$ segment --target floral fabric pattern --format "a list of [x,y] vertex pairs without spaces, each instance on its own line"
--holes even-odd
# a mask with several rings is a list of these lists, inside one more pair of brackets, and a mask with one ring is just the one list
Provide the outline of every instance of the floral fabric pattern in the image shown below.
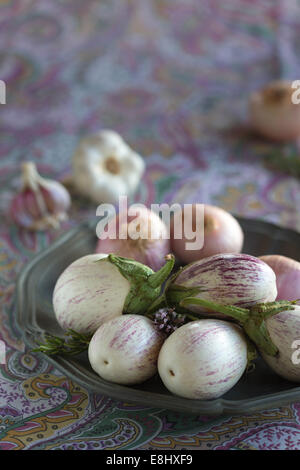
[[7,105],[0,105],[0,336],[6,347],[6,362],[0,366],[0,449],[251,449],[300,449],[300,403],[244,416],[196,416],[137,406],[92,393],[73,382],[48,363],[46,357],[28,351],[23,343],[15,322],[15,287],[18,274],[26,262],[69,228],[95,215],[95,207],[75,200],[70,218],[58,232],[30,234],[12,225],[7,208],[19,184],[20,162],[34,160],[42,175],[63,180],[70,175],[72,153],[80,137],[102,128],[111,128],[120,133],[130,145],[145,157],[147,169],[135,200],[149,204],[153,202],[199,202],[216,204],[236,214],[263,219],[300,231],[300,180],[265,165],[265,158],[272,155],[278,147],[247,134],[247,101],[250,93],[274,78],[300,78],[300,2],[296,0],[144,0],[137,2],[130,0],[71,0],[52,2],[45,0],[1,0],[0,5],[0,78],[7,84]]

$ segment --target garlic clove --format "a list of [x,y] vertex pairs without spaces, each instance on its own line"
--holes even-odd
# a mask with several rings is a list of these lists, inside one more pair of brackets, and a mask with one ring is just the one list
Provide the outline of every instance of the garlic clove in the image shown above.
[[52,180],[50,184],[45,184],[44,187],[41,187],[41,191],[48,210],[51,214],[55,212],[59,215],[65,213],[65,208],[70,206],[71,201],[70,200],[70,196],[68,192],[66,192],[64,187],[59,183]]
[[35,203],[35,201],[30,192],[26,191],[22,194],[18,194],[13,200],[11,207],[11,214],[12,218],[16,224],[24,227],[29,228],[32,224],[34,219],[39,217],[39,213],[38,208]]
[[56,229],[60,227],[60,222],[67,218],[67,211],[70,207],[71,203],[71,199],[69,193],[63,185],[56,181],[42,178],[37,171],[35,164],[32,162],[27,162],[22,165],[22,187],[19,193],[13,199],[10,208],[11,219],[18,225],[30,230],[46,230],[52,228]]

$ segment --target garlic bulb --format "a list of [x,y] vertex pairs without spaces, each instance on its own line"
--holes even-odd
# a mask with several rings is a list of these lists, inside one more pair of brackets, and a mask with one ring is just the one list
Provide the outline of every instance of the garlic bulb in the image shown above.
[[125,142],[120,135],[113,131],[109,130],[103,130],[95,134],[82,139],[74,153],[72,161],[73,165],[73,183],[76,189],[82,194],[98,204],[103,203],[108,203],[115,204],[120,196],[132,196],[136,191],[145,170],[145,165],[142,157],[132,150]]
[[249,107],[250,123],[254,130],[264,137],[276,141],[289,141],[297,139],[300,135],[300,106],[293,103],[292,96],[295,91],[292,87],[292,82],[282,80],[278,80],[270,83],[261,90],[255,92],[250,96]]
[[56,181],[43,178],[40,176],[33,162],[27,162],[22,165],[22,187],[20,192],[13,198],[10,209],[11,217],[16,224],[30,230],[46,230],[52,228],[56,229],[60,227],[60,222],[67,218],[67,211],[71,204],[71,199],[69,193],[62,184]]

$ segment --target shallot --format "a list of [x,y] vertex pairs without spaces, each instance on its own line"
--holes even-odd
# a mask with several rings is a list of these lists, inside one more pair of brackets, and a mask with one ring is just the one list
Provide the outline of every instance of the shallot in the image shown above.
[[249,103],[249,107],[250,123],[253,129],[262,136],[275,141],[288,141],[298,139],[300,135],[300,108],[298,104],[293,103],[292,96],[295,91],[292,86],[293,82],[286,80],[277,80],[271,82],[260,90],[256,91],[250,96]]
[[266,255],[259,258],[266,263],[272,268],[275,273],[276,277],[277,290],[278,290],[277,300],[293,300],[300,299],[300,263],[297,261],[288,257],[280,255]]
[[154,270],[160,269],[164,263],[164,257],[171,252],[167,226],[163,221],[155,212],[150,210],[145,207],[137,207],[134,211],[134,216],[127,211],[111,218],[108,223],[103,232],[99,234],[99,238],[96,248],[96,253],[111,253],[133,259],[147,265]]
[[[188,263],[220,253],[240,253],[243,247],[244,235],[242,228],[236,218],[228,212],[219,207],[207,204],[204,205],[204,213],[202,216],[203,204],[193,204],[192,210],[188,210],[184,206],[182,210],[175,212],[171,220],[171,245],[172,251],[176,257],[184,263]],[[189,239],[185,236],[184,229],[185,225],[191,228],[196,237],[202,230],[203,234],[203,246],[196,249],[191,249],[193,239]],[[184,234],[176,239],[176,228],[183,228],[177,232]]]

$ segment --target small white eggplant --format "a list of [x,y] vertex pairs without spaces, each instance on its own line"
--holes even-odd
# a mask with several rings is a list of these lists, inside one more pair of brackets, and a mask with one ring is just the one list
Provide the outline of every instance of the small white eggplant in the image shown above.
[[270,317],[265,320],[266,329],[273,343],[278,348],[278,353],[274,356],[267,354],[262,350],[260,351],[265,361],[277,374],[286,379],[295,382],[300,382],[300,305],[295,305],[293,310],[285,311]]
[[159,354],[158,363],[158,372],[166,388],[174,394],[185,398],[206,400],[218,398],[232,388],[242,376],[247,366],[247,343],[243,331],[236,325],[222,320],[204,319],[191,322],[181,327],[171,334],[164,343]]
[[[166,290],[166,297],[169,305],[177,308],[183,299],[188,298],[197,298],[225,305],[233,305],[241,307],[249,307],[258,303],[271,302],[275,300],[277,295],[276,280],[275,274],[271,268],[261,260],[255,257],[245,254],[218,254],[213,256],[191,263],[178,272],[169,284]],[[185,306],[190,310],[197,313],[201,313],[204,309],[199,305],[194,304],[189,306],[186,302]]]
[[99,376],[108,381],[120,384],[135,384],[143,382],[153,376],[157,371],[157,358],[165,337],[157,328],[153,322],[149,319],[140,315],[127,314],[110,320],[98,328],[91,339],[88,350],[88,356],[90,364],[93,369]]
[[147,266],[132,260],[113,255],[99,254],[92,254],[80,258],[67,267],[57,280],[53,294],[53,307],[58,322],[64,330],[71,329],[79,333],[85,334],[94,333],[99,326],[106,321],[123,313],[144,313],[161,292],[161,285],[169,275],[174,263],[174,258],[170,255],[165,264],[159,271],[155,272]]

